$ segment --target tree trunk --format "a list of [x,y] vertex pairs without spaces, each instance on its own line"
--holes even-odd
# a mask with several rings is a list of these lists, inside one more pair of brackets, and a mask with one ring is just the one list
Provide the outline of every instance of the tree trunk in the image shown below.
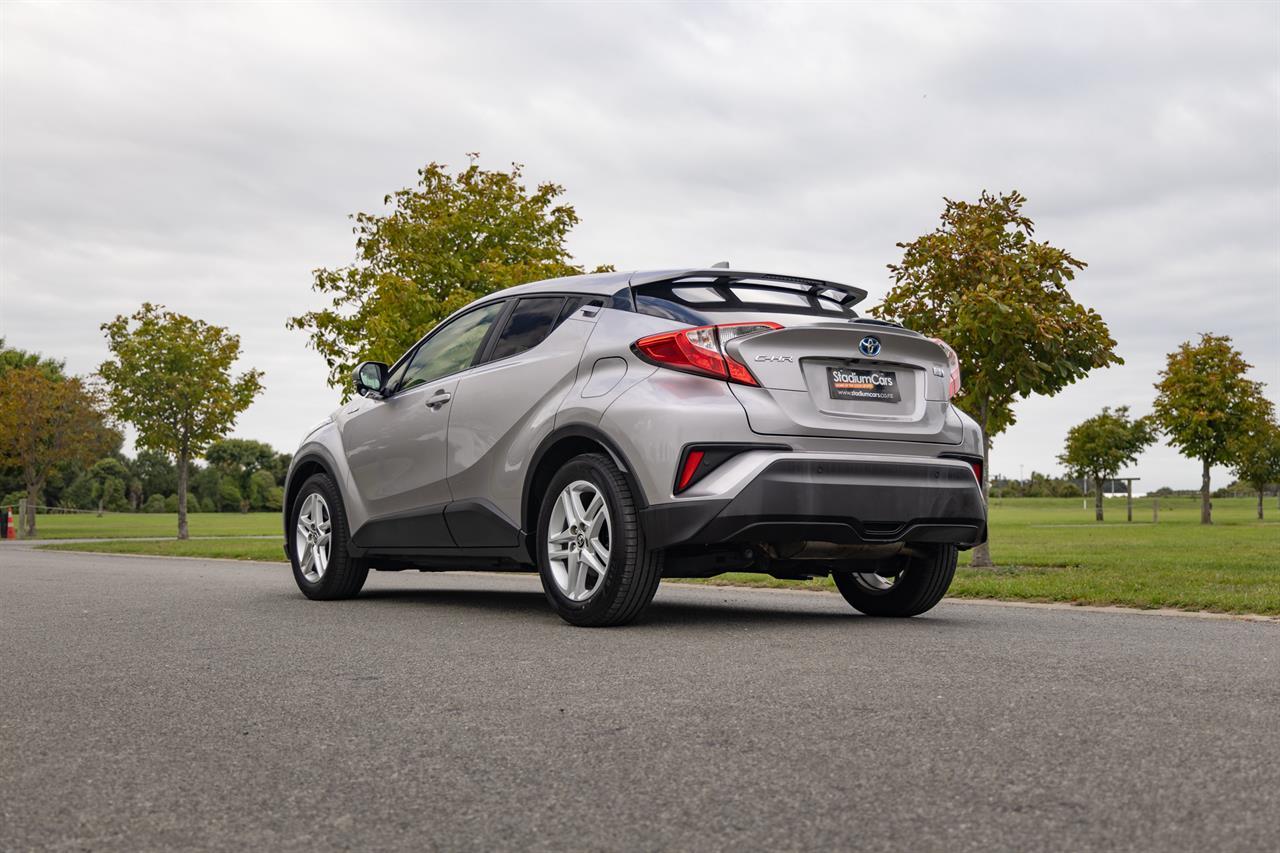
[[1212,512],[1210,481],[1211,467],[1210,463],[1207,459],[1203,461],[1201,495],[1201,524],[1212,524],[1211,510]]
[[1260,521],[1264,520],[1264,488],[1259,488],[1258,492],[1257,511],[1257,519]]
[[43,483],[37,480],[27,482],[26,512],[23,520],[23,529],[22,534],[23,538],[36,538],[36,508],[40,502]]
[[1104,521],[1104,512],[1103,491],[1102,487],[1103,481],[1101,477],[1095,475],[1094,479],[1095,495],[1095,521],[1100,522]]
[[[983,432],[983,443],[982,488],[985,503],[989,509],[990,487],[989,460],[990,442],[984,427]],[[989,542],[984,542],[973,549],[970,566],[974,568],[995,568],[990,553]]]
[[185,449],[179,453],[177,470],[178,484],[178,530],[177,539],[182,540],[189,539],[187,511],[187,493],[189,454]]

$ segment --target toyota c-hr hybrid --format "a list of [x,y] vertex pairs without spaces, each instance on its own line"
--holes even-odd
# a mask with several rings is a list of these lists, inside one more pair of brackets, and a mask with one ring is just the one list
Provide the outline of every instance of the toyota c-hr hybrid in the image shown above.
[[945,593],[955,572],[958,551],[985,541],[986,509],[980,485],[982,437],[976,424],[949,402],[961,385],[956,354],[943,342],[853,311],[866,291],[830,281],[713,268],[575,276],[522,285],[484,296],[440,323],[392,365],[362,362],[353,376],[355,395],[303,438],[287,478],[284,509],[286,548],[297,584],[312,599],[344,599],[358,594],[370,570],[537,570],[550,605],[568,622],[585,626],[622,625],[645,611],[662,577],[709,577],[733,570],[795,580],[828,574],[854,609],[876,616],[913,616],[932,608]]

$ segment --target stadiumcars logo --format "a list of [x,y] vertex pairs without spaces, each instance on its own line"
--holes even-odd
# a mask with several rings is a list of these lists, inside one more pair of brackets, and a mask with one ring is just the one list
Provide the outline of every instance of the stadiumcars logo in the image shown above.
[[829,394],[832,399],[855,400],[896,403],[901,399],[896,380],[896,373],[892,371],[828,367],[827,372]]

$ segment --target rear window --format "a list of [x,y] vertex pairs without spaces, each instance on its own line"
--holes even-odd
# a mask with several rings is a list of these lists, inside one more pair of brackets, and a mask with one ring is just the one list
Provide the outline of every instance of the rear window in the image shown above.
[[848,293],[835,288],[822,289],[807,283],[770,279],[728,278],[722,279],[700,276],[642,284],[633,288],[637,312],[697,325],[707,325],[716,321],[707,315],[728,313],[741,314],[797,314],[842,319],[857,317]]
[[498,338],[489,360],[503,359],[531,349],[543,341],[556,325],[566,301],[564,296],[522,298],[518,301]]

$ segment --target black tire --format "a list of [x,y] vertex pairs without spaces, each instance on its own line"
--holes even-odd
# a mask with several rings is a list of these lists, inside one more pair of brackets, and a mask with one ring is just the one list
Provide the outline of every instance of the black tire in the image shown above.
[[928,611],[943,598],[951,583],[956,569],[958,556],[957,549],[951,545],[934,546],[918,556],[899,556],[859,566],[863,573],[875,573],[877,569],[886,573],[893,582],[887,589],[878,590],[860,579],[855,572],[833,572],[833,580],[847,602],[862,613],[872,616],[893,617],[912,617]]
[[[589,453],[573,458],[553,477],[542,499],[536,529],[536,556],[544,592],[553,609],[567,622],[581,627],[599,627],[623,625],[636,619],[647,607],[655,595],[662,574],[663,553],[646,548],[631,487],[621,471],[608,455]],[[548,532],[556,502],[566,487],[579,480],[594,484],[604,498],[610,517],[611,539],[607,567],[597,589],[585,601],[574,601],[562,593],[552,573],[548,547]]]
[[[341,496],[332,480],[327,474],[317,473],[304,482],[290,510],[290,522],[287,539],[288,551],[294,577],[299,588],[306,597],[315,600],[329,600],[348,599],[357,595],[365,582],[369,569],[367,562],[352,556],[349,549],[350,533]],[[302,569],[297,551],[297,532],[301,511],[309,496],[318,494],[323,500],[329,515],[330,550],[326,566],[318,579],[310,581]]]

